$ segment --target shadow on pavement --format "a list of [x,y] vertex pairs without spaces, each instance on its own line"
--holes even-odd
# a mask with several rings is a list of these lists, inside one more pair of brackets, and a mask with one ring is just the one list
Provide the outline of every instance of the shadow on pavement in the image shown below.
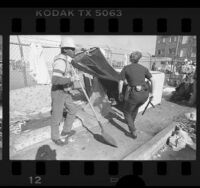
[[122,132],[128,137],[133,138],[133,137],[129,131],[128,131],[113,120],[113,118],[115,118],[125,124],[127,125],[125,126],[129,126],[126,124],[126,121],[118,116],[119,115],[113,114],[111,116],[110,114],[108,121],[109,119],[110,124],[117,128],[118,129]]
[[117,147],[116,146],[111,144],[105,140],[103,136],[100,134],[96,134],[94,133],[89,129],[82,123],[82,125],[88,132],[92,134],[95,140],[103,144],[108,145],[113,147]]

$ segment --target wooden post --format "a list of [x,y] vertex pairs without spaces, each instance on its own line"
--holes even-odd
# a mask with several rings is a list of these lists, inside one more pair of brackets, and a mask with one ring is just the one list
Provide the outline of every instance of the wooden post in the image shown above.
[[[178,59],[178,49],[180,40],[180,36],[178,36],[176,48],[175,57],[176,58]],[[174,65],[173,67],[173,74],[174,72]]]
[[26,88],[28,85],[26,71],[26,64],[24,58],[23,49],[20,38],[17,34],[17,37],[19,45],[20,52],[22,65],[23,67],[22,72],[23,70],[24,82]]

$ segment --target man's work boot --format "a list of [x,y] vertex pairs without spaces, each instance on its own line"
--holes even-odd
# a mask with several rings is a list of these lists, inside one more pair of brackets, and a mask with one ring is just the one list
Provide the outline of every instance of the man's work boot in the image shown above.
[[68,132],[62,131],[61,134],[62,137],[69,137],[73,136],[76,132],[75,130],[72,130]]
[[131,127],[129,127],[129,131],[131,132],[127,133],[126,134],[126,135],[134,139],[136,139],[137,138],[136,129]]
[[63,146],[67,144],[68,142],[69,141],[65,139],[65,141],[60,140],[62,139],[53,140],[52,138],[52,140],[56,145]]
[[136,131],[131,131],[133,132],[129,132],[125,133],[125,135],[134,139],[138,138],[137,137]]
[[131,133],[130,133],[132,138],[134,139],[138,138],[137,137],[136,131],[131,131]]

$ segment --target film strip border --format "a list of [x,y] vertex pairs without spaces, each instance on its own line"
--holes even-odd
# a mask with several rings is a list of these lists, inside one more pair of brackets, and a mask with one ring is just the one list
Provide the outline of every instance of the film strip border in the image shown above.
[[[163,180],[160,184],[171,185],[178,185],[182,184],[186,185],[190,185],[192,183],[188,180],[195,180],[195,177],[191,176],[200,168],[193,162],[186,161],[184,162],[165,162],[161,161],[159,162],[155,162],[152,166],[151,162],[119,162],[115,161],[109,162],[103,162],[97,161],[93,162],[89,161],[84,162],[78,161],[73,161],[69,162],[65,161],[55,162],[48,161],[26,162],[16,161],[11,163],[11,167],[8,171],[9,176],[8,177],[18,184],[20,179],[24,185],[28,185],[32,184],[35,185],[39,184],[50,185],[94,185],[96,181],[99,181],[99,185],[153,185],[160,185],[159,178]],[[169,181],[173,176],[178,180],[182,179],[182,183],[174,181],[174,182]],[[155,184],[156,180],[158,182]]]
[[[190,18],[182,18],[179,23],[181,27],[177,29],[184,34],[191,33],[192,29],[192,19]],[[110,33],[118,33],[120,29],[120,23],[119,19],[115,18],[110,18],[106,24],[107,24],[107,31]],[[43,18],[37,18],[35,21],[35,32],[40,34],[44,34],[47,30],[47,19]],[[167,33],[168,31],[168,19],[164,18],[158,18],[156,21],[156,28],[158,33]],[[58,32],[65,33],[69,33],[71,32],[70,28],[71,24],[71,20],[67,18],[61,18],[59,21],[59,28]],[[93,18],[86,18],[85,20],[84,18],[84,23],[83,32],[91,34],[95,32],[95,19]],[[13,33],[19,33],[23,32],[23,19],[19,18],[13,18],[12,21],[12,29],[11,29]],[[139,34],[143,32],[143,19],[139,18],[136,18],[132,20],[132,32]]]
[[[157,185],[163,184],[168,185],[176,184],[189,185],[191,180],[195,181],[198,177],[196,173],[200,168],[200,164],[195,161],[180,161],[166,162],[162,161],[158,162],[140,162],[122,161],[118,162],[94,161],[96,162],[88,161],[83,162],[79,161],[60,162],[50,161],[37,161],[33,162],[23,161],[15,161],[7,162],[7,161],[2,164],[2,169],[8,169],[5,173],[7,181],[8,182],[12,180],[16,185],[20,185],[24,184],[28,185],[32,184],[57,185],[70,185],[74,184],[81,185],[95,184],[95,182],[100,184],[107,185],[120,184],[124,185],[128,182],[133,184],[148,185],[152,184]],[[163,16],[159,18],[153,19],[147,24],[148,19],[137,17],[128,20],[126,28],[130,28],[123,33],[124,18],[108,18],[104,21],[103,34],[145,34],[150,33],[167,35],[172,33],[181,35],[188,34],[186,35],[194,34],[198,35],[198,26],[196,25],[197,21],[190,17],[183,16],[175,21]],[[72,28],[77,20],[66,18],[57,19],[55,22],[59,25],[56,30],[52,31],[51,22],[51,18],[38,18],[34,20],[32,34],[47,34],[51,33],[66,34],[77,34]],[[100,34],[97,29],[103,26],[98,24],[98,20],[94,18],[82,18],[80,23],[78,22],[81,26],[81,30],[78,31],[79,34]],[[24,20],[21,16],[16,16],[7,20],[11,26],[9,32],[11,34],[22,34],[31,32],[26,27],[27,20]],[[170,178],[173,177],[182,181],[181,183],[175,182],[171,182]],[[152,24],[152,28],[146,28]]]

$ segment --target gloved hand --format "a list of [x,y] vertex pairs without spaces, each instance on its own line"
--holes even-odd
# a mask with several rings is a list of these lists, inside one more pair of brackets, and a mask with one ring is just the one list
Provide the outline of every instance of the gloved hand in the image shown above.
[[119,101],[122,102],[124,97],[123,98],[123,94],[121,92],[119,95]]
[[72,77],[72,81],[79,81],[80,79],[78,75],[73,75]]
[[69,57],[71,56],[65,56],[67,57],[67,61],[70,65],[71,63],[73,59],[74,58]]

